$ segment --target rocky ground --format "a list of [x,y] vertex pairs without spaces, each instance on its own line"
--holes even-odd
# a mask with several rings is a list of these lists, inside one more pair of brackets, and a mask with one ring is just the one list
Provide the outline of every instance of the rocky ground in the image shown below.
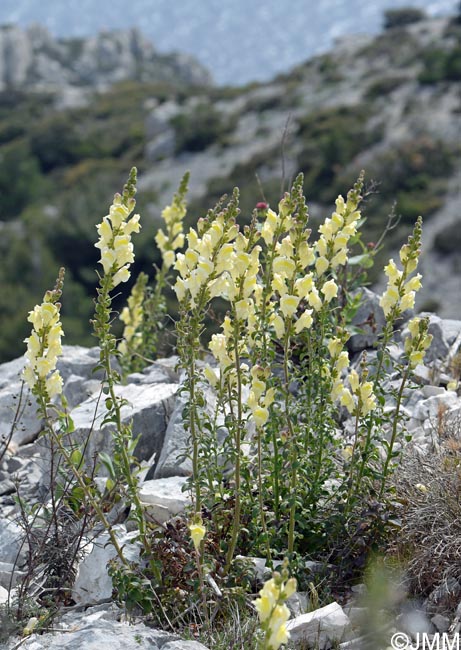
[[[29,505],[47,500],[50,469],[50,456],[46,442],[40,435],[42,423],[36,419],[34,399],[24,393],[19,375],[23,366],[23,357],[0,366],[0,601],[5,604],[13,596],[27,570],[27,547],[21,527],[16,492]],[[175,368],[177,360],[173,357],[156,361],[142,372],[130,375],[118,393],[128,401],[123,410],[124,421],[132,420],[134,436],[141,436],[135,452],[142,465],[140,496],[152,518],[161,525],[188,507],[189,495],[181,490],[190,471],[190,461],[181,459],[181,452],[187,443],[187,434],[182,424],[183,398],[177,397],[181,379]],[[113,554],[104,534],[96,531],[86,543],[84,552],[78,564],[71,597],[52,631],[42,635],[32,634],[20,644],[22,648],[32,650],[49,648],[122,649],[146,648],[166,650],[204,650],[204,646],[194,641],[184,641],[168,633],[147,627],[140,621],[129,625],[123,611],[111,602],[112,584],[104,567]],[[430,458],[440,445],[440,418],[443,413],[444,423],[461,419],[461,395],[446,386],[459,376],[453,362],[461,347],[461,321],[443,319],[431,314],[430,325],[433,341],[423,365],[416,368],[417,387],[406,398],[405,409],[412,438],[409,448],[415,456]],[[84,441],[92,430],[86,453],[91,459],[100,451],[110,452],[113,443],[108,427],[102,424],[104,409],[100,392],[99,377],[91,372],[99,357],[97,348],[66,347],[59,368],[65,383],[64,390],[75,427],[72,440]],[[309,647],[329,648],[336,642],[343,648],[361,648],[358,638],[363,633],[367,599],[365,586],[357,586],[344,603],[335,602],[307,614],[307,594],[295,594],[291,600],[293,618],[290,624],[293,639],[307,639]],[[405,603],[396,611],[395,630],[408,634],[460,631],[461,604],[456,613],[436,610],[430,605],[434,598]],[[349,341],[350,352],[356,363],[365,348],[371,356],[376,334],[367,327]],[[362,324],[373,311],[379,325],[383,318],[375,294],[365,291],[365,301],[356,317],[356,322]],[[461,584],[455,579],[437,586],[460,601]],[[128,543],[132,535],[123,523],[124,514],[119,512],[118,535],[121,543]],[[3,617],[3,648],[10,650],[19,646],[17,638],[6,639],[7,619]],[[393,358],[400,358],[403,350],[401,333],[397,331],[391,351]],[[262,577],[264,570],[263,562],[255,560],[255,567]],[[136,545],[129,547],[129,552],[135,560],[138,550]],[[348,425],[346,421],[343,434],[347,437]]]

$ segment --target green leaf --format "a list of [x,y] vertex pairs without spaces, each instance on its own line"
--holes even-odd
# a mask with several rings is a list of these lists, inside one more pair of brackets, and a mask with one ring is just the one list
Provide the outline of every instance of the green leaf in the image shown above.
[[373,259],[368,253],[360,255],[353,256],[347,260],[350,266],[361,266],[367,269],[373,267],[374,263]]
[[83,459],[83,455],[81,451],[79,449],[75,449],[71,454],[70,456],[70,460],[73,466],[77,468],[81,465]]
[[99,458],[104,467],[106,468],[109,473],[110,479],[111,477],[114,481],[116,478],[116,473],[112,457],[108,454],[105,452],[100,452],[99,454]]

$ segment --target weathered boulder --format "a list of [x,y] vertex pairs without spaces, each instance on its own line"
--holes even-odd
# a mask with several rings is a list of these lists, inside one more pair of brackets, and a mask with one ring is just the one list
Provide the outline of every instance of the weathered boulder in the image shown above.
[[[151,458],[153,454],[160,455],[162,449],[166,429],[174,404],[177,385],[170,383],[116,386],[116,395],[128,401],[121,409],[122,423],[132,423],[133,437],[140,437],[134,454],[140,460],[145,460]],[[73,442],[83,443],[88,440],[86,454],[88,459],[92,459],[101,451],[110,452],[113,448],[113,443],[110,424],[102,424],[107,411],[104,401],[97,392],[70,412],[75,426],[75,430],[72,435]]]
[[[79,564],[77,574],[72,591],[72,598],[77,604],[92,605],[110,599],[113,591],[112,581],[107,571],[108,562],[116,557],[116,551],[110,542],[109,535],[104,532],[96,538],[85,547],[87,553],[84,558]],[[124,526],[119,526],[116,531],[118,541],[123,550],[124,556],[129,562],[136,562],[139,558],[140,547],[138,543],[132,543],[137,532],[127,533]]]
[[[149,628],[142,624],[131,625],[127,623],[114,620],[103,610],[98,612],[96,607],[95,613],[83,613],[70,617],[64,617],[62,625],[63,631],[51,632],[39,635],[33,634],[21,641],[21,648],[25,650],[167,650],[208,650],[205,646],[195,641],[180,641],[176,636],[168,634],[163,631]],[[7,650],[12,650],[18,640],[13,638]]]
[[179,476],[171,477],[145,481],[140,487],[139,493],[139,497],[141,501],[146,507],[147,512],[154,521],[160,524],[164,523],[170,518],[183,512],[191,502],[190,494],[183,490],[186,483],[186,478]]
[[298,616],[288,621],[287,628],[293,641],[302,641],[311,647],[322,649],[328,647],[332,644],[336,644],[341,641],[347,629],[350,624],[350,620],[338,603],[334,602],[333,603],[309,613]]

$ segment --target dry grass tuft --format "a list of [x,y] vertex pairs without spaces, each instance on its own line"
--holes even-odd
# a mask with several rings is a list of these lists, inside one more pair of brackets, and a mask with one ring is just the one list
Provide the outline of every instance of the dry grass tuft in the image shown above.
[[430,596],[429,600],[434,609],[444,608],[445,612],[457,606],[461,589],[461,420],[459,416],[444,419],[446,424],[440,432],[440,445],[437,451],[425,457],[412,454],[405,457],[394,478],[396,493],[401,506],[401,529],[391,548],[404,564],[410,591],[421,596]]

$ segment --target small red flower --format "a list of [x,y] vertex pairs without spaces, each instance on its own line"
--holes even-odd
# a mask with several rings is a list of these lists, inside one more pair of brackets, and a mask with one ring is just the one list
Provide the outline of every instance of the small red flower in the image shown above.
[[269,206],[268,205],[266,202],[258,202],[256,205],[256,209],[260,210],[264,210],[268,209]]

